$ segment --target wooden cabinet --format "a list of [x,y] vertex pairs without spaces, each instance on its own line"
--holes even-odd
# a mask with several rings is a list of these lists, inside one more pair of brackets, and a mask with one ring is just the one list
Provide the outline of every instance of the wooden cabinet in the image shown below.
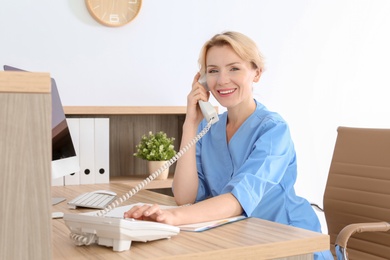
[[[111,181],[131,182],[132,184],[137,183],[143,178],[147,176],[147,162],[133,156],[135,148],[142,136],[150,131],[154,132],[161,131],[166,132],[169,137],[175,137],[174,143],[176,152],[179,149],[182,132],[182,126],[185,118],[186,106],[175,106],[171,107],[167,106],[143,107],[122,107],[82,106],[78,107],[70,106],[65,106],[64,110],[67,117],[90,117],[94,118],[99,117],[108,117],[110,120],[110,177]],[[164,188],[171,187],[171,177],[168,181],[156,181],[147,188]],[[172,177],[175,168],[175,164],[170,167],[170,176]]]
[[0,72],[0,189],[0,259],[51,259],[52,255],[51,226],[51,197],[50,192],[51,170],[51,104],[50,75],[46,73],[8,72]]

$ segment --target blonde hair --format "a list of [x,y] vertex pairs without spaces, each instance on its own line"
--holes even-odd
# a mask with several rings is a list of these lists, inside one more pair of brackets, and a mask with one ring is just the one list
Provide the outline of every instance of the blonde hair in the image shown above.
[[264,59],[255,42],[251,39],[245,35],[238,32],[228,31],[220,34],[217,34],[205,43],[202,48],[200,54],[198,61],[201,75],[204,75],[206,72],[206,59],[207,53],[210,48],[214,46],[223,46],[227,45],[231,47],[235,52],[242,60],[247,61],[251,63],[254,69],[260,69],[260,71],[264,71]]

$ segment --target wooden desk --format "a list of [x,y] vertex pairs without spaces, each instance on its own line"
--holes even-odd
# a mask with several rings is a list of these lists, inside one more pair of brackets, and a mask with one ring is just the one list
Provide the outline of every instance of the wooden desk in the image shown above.
[[[129,251],[121,252],[114,252],[111,248],[94,245],[77,247],[69,237],[69,232],[62,219],[53,219],[53,259],[167,259],[232,259],[236,260],[241,259],[312,259],[312,252],[329,249],[329,236],[322,234],[254,218],[244,220],[199,233],[191,232],[182,232],[170,239],[166,239],[144,243],[140,242],[133,242]],[[120,195],[128,191],[130,187],[125,184],[115,183],[108,184],[85,185],[75,186],[52,187],[52,197],[65,197],[68,201],[83,192],[101,189],[108,189],[116,192]],[[125,203],[130,204],[139,202],[154,203],[165,205],[176,205],[172,197],[156,193],[146,190],[142,190]],[[52,211],[73,212],[86,212],[91,210],[71,210],[67,208],[66,201],[52,207]]]

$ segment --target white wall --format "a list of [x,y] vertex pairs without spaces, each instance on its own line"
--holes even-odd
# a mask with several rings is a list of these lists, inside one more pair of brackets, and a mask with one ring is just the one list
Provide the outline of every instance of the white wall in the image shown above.
[[197,69],[197,59],[202,43],[216,33],[226,30],[236,30],[245,33],[256,41],[266,58],[267,69],[260,82],[255,87],[255,97],[271,109],[280,112],[290,125],[298,153],[299,175],[296,186],[298,194],[321,204],[323,192],[338,126],[390,127],[388,97],[390,61],[390,1],[384,0],[267,0],[173,0],[169,1],[153,0],[144,0],[140,14],[134,21],[124,27],[116,28],[105,27],[94,21],[88,13],[83,0],[54,1],[50,0],[30,1],[26,0],[12,1],[0,0],[4,2],[0,10],[0,65],[6,64],[34,71],[50,72],[57,82],[64,105],[186,105],[186,97]]

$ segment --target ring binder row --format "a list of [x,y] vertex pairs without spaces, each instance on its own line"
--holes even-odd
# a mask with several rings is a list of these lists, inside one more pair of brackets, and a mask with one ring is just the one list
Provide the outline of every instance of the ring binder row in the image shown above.
[[74,146],[80,162],[80,171],[52,181],[53,186],[88,184],[103,183],[109,183],[109,118],[66,118]]

